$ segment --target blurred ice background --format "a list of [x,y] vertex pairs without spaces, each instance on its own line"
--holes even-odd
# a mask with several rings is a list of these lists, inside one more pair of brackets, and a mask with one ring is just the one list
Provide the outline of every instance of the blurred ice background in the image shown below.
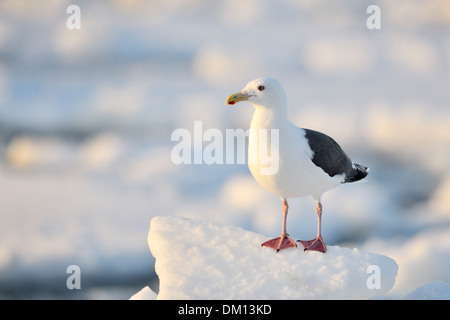
[[[399,274],[391,297],[402,297],[424,283],[436,280],[450,282],[450,7],[448,0],[415,1],[219,0],[185,0],[47,1],[1,0],[0,5],[0,298],[40,298],[89,299],[128,298],[148,284],[157,290],[152,257],[146,242],[150,219],[157,215],[178,215],[204,218],[216,223],[237,225],[272,237],[280,234],[281,201],[262,190],[250,175],[246,165],[174,165],[169,155],[174,144],[169,137],[177,127],[192,130],[194,120],[203,120],[203,128],[248,128],[253,110],[249,103],[227,108],[223,103],[228,95],[241,89],[249,80],[262,76],[276,77],[284,84],[289,98],[289,118],[298,125],[322,131],[337,139],[354,161],[371,167],[368,183],[343,186],[324,195],[323,233],[327,244],[353,246],[393,257],[399,265]],[[289,232],[295,239],[313,237],[317,228],[312,198],[290,200]],[[66,267],[73,264],[81,266],[81,290],[66,289]],[[367,7],[373,3],[381,7],[381,30],[366,29]],[[66,8],[73,3],[81,7],[81,30],[68,30]]]

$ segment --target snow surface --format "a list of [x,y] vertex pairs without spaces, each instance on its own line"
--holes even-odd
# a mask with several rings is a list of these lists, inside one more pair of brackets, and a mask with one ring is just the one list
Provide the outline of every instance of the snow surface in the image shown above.
[[450,284],[440,281],[433,281],[422,286],[418,288],[406,296],[405,299],[416,300],[450,300]]
[[[152,219],[148,239],[150,249],[156,260],[155,268],[160,280],[160,287],[157,299],[368,299],[381,296],[393,287],[398,268],[395,261],[385,256],[337,246],[330,246],[325,254],[317,252],[304,252],[301,247],[281,251],[277,253],[272,249],[260,246],[268,237],[233,226],[221,226],[202,220],[179,217],[156,217]],[[372,266],[377,266],[380,271],[380,283],[375,288],[370,285],[373,273]],[[132,298],[154,298],[154,294],[147,287]]]
[[131,296],[129,300],[153,300],[157,299],[157,293],[155,293],[152,289],[147,286],[146,286],[138,292],[132,296]]

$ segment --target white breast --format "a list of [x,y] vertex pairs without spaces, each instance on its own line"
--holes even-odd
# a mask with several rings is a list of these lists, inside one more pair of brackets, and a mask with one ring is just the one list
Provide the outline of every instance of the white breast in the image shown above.
[[344,177],[338,176],[331,177],[311,161],[313,154],[305,137],[305,131],[295,126],[286,118],[278,118],[270,111],[257,109],[252,120],[249,138],[248,163],[250,171],[255,179],[264,189],[283,198],[299,197],[311,195],[318,199],[326,191],[339,185]]

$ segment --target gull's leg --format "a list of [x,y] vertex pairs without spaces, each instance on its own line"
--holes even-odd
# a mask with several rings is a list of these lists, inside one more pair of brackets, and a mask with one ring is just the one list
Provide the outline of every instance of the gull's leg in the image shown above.
[[287,199],[282,199],[283,203],[282,211],[283,213],[283,218],[282,231],[280,237],[269,240],[263,243],[262,246],[264,246],[269,247],[274,249],[278,252],[281,250],[292,247],[297,247],[296,243],[291,239],[290,240],[289,236],[286,231],[286,227],[288,210],[288,204],[286,200]]
[[318,216],[318,228],[317,235],[315,239],[306,241],[307,240],[296,240],[299,242],[305,247],[304,251],[318,251],[324,253],[325,253],[327,249],[325,244],[321,236],[321,224],[322,206],[319,200],[317,203],[316,212]]

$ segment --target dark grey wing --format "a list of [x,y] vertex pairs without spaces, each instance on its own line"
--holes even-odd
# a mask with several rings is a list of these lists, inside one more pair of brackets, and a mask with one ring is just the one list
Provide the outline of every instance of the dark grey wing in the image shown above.
[[321,168],[331,177],[336,175],[345,174],[345,177],[349,176],[353,170],[352,161],[344,152],[335,140],[328,136],[320,132],[308,129],[304,129],[306,133],[305,137],[307,138],[310,147],[314,153],[313,155],[312,162],[317,166]]
[[345,174],[345,177],[342,183],[354,182],[362,179],[367,176],[369,168],[358,164],[353,164],[350,158],[345,153],[335,140],[328,136],[320,132],[308,129],[304,129],[306,133],[305,136],[307,139],[310,147],[314,153],[313,155],[312,162],[317,166],[321,168],[331,177],[336,175]]

